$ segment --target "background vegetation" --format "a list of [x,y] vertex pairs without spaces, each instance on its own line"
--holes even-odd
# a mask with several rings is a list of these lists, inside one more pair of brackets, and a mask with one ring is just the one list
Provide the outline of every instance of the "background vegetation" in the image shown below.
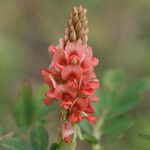
[[[69,13],[74,5],[79,5],[81,4],[88,9],[88,16],[90,32],[89,35],[89,45],[93,47],[94,52],[100,59],[100,63],[96,70],[97,73],[100,80],[105,81],[105,77],[104,74],[110,70],[120,70],[123,72],[125,79],[122,87],[129,84],[128,88],[133,83],[150,75],[150,21],[149,17],[150,13],[150,1],[146,0],[64,0],[31,0],[27,1],[23,0],[0,0],[0,122],[6,133],[13,131],[18,130],[18,126],[15,122],[12,114],[18,91],[21,87],[22,80],[27,79],[31,81],[33,91],[36,91],[43,82],[43,78],[41,77],[40,70],[43,67],[47,67],[50,62],[50,56],[47,50],[48,45],[58,43],[58,39],[63,36],[63,33],[67,23]],[[131,150],[150,149],[150,112],[149,108],[150,104],[149,98],[150,94],[147,92],[141,96],[141,103],[131,113],[134,119],[133,126],[127,130],[125,136],[113,144],[107,144],[106,149],[109,150]],[[57,110],[54,110],[48,114],[48,122],[47,127],[50,137],[50,142],[53,142],[56,137],[56,127],[59,123],[57,119],[58,115]],[[85,143],[79,143],[78,149],[84,149],[90,147]],[[22,136],[25,140],[27,136],[25,132]],[[115,86],[116,82],[112,82]],[[26,124],[31,123],[27,121]],[[116,90],[123,89],[119,87],[120,88]]]

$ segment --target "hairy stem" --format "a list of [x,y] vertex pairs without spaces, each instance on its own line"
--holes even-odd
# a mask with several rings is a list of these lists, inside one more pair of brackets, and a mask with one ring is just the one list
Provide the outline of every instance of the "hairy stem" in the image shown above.
[[[94,127],[93,132],[93,134],[100,142],[102,133],[101,129],[105,120],[105,119],[107,112],[105,108],[102,112],[102,113],[98,119]],[[93,144],[92,146],[92,150],[102,150],[102,147],[100,143],[96,144]]]
[[77,131],[76,124],[74,124],[75,134],[74,132],[73,138],[71,144],[71,148],[70,146],[71,149],[69,150],[75,150],[76,149],[76,145],[77,135]]
[[58,145],[57,150],[65,150],[66,146],[66,145],[62,140],[60,132],[58,134],[57,144],[58,142],[59,146]]

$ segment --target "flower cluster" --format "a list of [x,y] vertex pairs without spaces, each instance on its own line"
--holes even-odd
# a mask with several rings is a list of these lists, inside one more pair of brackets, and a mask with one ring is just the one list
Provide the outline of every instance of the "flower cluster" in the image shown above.
[[94,68],[98,63],[98,59],[94,57],[93,56],[92,48],[85,45],[80,44],[77,42],[68,42],[65,47],[64,45],[63,47],[63,40],[59,40],[61,41],[59,46],[53,46],[53,45],[49,47],[49,51],[52,55],[52,61],[50,65],[49,69],[44,69],[42,70],[42,74],[44,77],[47,84],[49,85],[50,89],[46,94],[45,93],[46,97],[43,102],[47,105],[51,104],[54,100],[58,100],[59,102],[59,107],[60,107],[67,111],[69,115],[68,116],[67,120],[71,123],[79,123],[82,119],[86,119],[91,123],[95,122],[95,117],[92,115],[96,112],[92,104],[92,102],[96,102],[98,101],[98,97],[94,96],[95,89],[96,90],[99,86],[99,82],[96,78],[96,74],[94,72]]
[[75,130],[72,126],[70,122],[64,122],[66,123],[62,124],[61,129],[62,133],[62,137],[64,141],[64,142],[69,143],[71,139],[71,135],[75,133]]

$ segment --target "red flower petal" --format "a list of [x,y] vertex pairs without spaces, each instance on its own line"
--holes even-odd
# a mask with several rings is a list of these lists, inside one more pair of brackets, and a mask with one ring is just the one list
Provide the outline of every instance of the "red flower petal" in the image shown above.
[[98,102],[99,98],[100,97],[96,96],[92,95],[93,96],[89,96],[89,101]]
[[97,80],[95,81],[91,81],[89,84],[90,87],[94,89],[97,89],[100,85],[98,81]]
[[51,74],[50,70],[44,69],[42,69],[41,71],[41,75],[42,74],[44,78],[46,83],[49,85],[53,84],[52,83],[49,77],[50,72]]
[[76,110],[72,111],[69,117],[69,121],[73,123],[79,123],[82,119],[82,117],[80,113]]
[[54,54],[58,49],[56,49],[58,48],[53,45],[52,45],[48,47],[50,53]]
[[88,103],[88,99],[86,98],[82,98],[78,97],[74,105],[76,105],[80,111],[84,111],[87,107]]
[[76,91],[72,90],[73,89],[66,87],[68,86],[62,85],[58,85],[56,89],[56,94],[57,98],[61,100],[66,102],[71,101],[76,97],[77,93]]
[[54,101],[48,98],[45,98],[43,101],[45,105],[49,105]]
[[85,53],[92,58],[93,56],[93,51],[91,47],[86,47],[85,49]]
[[57,50],[53,56],[54,63],[57,64],[64,66],[65,66],[69,63],[68,62],[67,58],[63,50],[59,49],[60,50]]
[[92,60],[93,66],[95,66],[99,63],[99,59],[98,59],[95,57],[93,57]]
[[65,137],[64,140],[65,143],[70,143],[71,139],[71,137],[69,136],[67,137]]
[[95,123],[96,119],[94,116],[90,115],[87,116],[89,117],[85,118],[89,121],[88,122],[92,124],[93,123]]
[[92,114],[96,113],[95,112],[95,110],[93,106],[89,103],[85,111],[85,113]]
[[61,128],[62,136],[63,140],[68,143],[70,140],[70,136],[75,133],[75,130],[72,126],[70,122],[64,122],[66,123],[62,124]]
[[82,70],[80,66],[76,65],[67,65],[62,71],[61,75],[64,80],[72,80],[76,79],[79,80],[81,78],[82,74]]
[[55,90],[53,89],[49,91],[44,95],[47,96],[48,98],[52,98],[52,99],[56,97]]
[[78,44],[74,42],[67,44],[67,47],[66,45],[65,50],[69,57],[69,55],[76,55],[80,58],[82,58],[85,52],[85,46],[81,45],[83,44]]

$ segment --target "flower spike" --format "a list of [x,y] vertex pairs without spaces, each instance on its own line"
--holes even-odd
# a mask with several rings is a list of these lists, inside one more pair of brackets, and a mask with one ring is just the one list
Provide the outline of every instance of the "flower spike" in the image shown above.
[[95,57],[93,57],[93,52],[92,48],[87,45],[88,37],[88,22],[86,16],[87,10],[81,6],[77,7],[74,7],[71,13],[69,18],[68,27],[66,28],[64,38],[59,39],[61,45],[53,46],[55,45],[49,46],[49,51],[52,56],[52,61],[49,68],[42,70],[42,74],[46,82],[50,87],[49,91],[45,94],[46,98],[44,100],[45,105],[50,105],[55,100],[60,101],[58,106],[62,112],[60,120],[62,124],[60,128],[61,130],[62,140],[68,144],[71,140],[71,136],[76,134],[76,130],[73,128],[74,124],[78,124],[85,118],[89,123],[93,123],[97,120],[94,116],[95,110],[92,102],[97,102],[98,98],[94,94],[95,90],[100,86],[99,82],[96,78],[96,75],[94,71],[94,67],[98,64],[99,60]]

